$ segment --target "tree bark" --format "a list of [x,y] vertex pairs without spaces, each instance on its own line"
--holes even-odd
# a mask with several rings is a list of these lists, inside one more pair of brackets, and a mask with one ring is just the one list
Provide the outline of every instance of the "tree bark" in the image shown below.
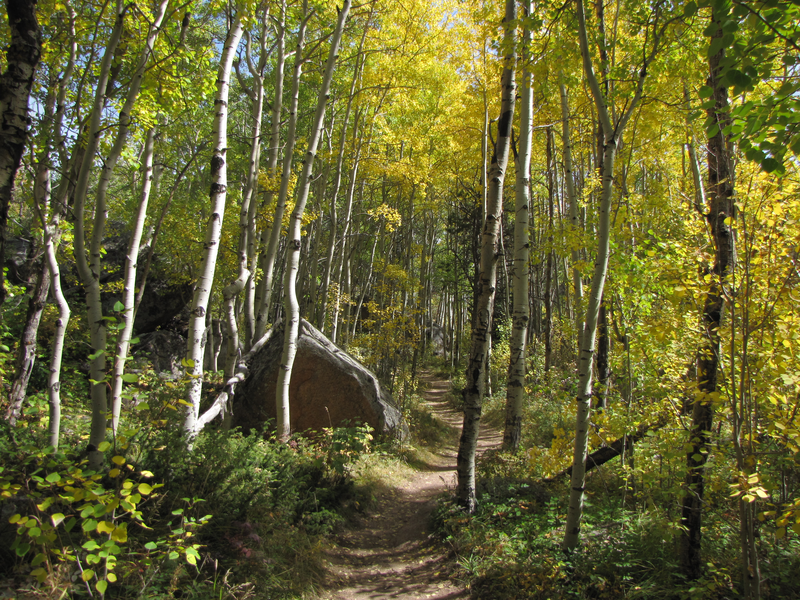
[[463,393],[464,403],[464,417],[457,458],[457,503],[469,513],[474,512],[477,505],[475,475],[475,463],[485,381],[497,273],[498,241],[502,211],[503,188],[510,146],[516,90],[515,74],[516,58],[516,0],[506,0],[503,22],[504,33],[502,49],[504,53],[501,81],[501,110],[498,122],[498,132],[489,170],[489,190],[483,228],[479,268],[478,291],[475,306],[471,344],[466,375],[466,385]]
[[645,55],[633,98],[618,120],[613,120],[609,112],[608,99],[602,91],[595,75],[589,48],[583,0],[577,0],[577,8],[579,39],[585,74],[593,95],[604,135],[603,148],[602,191],[597,229],[597,251],[590,295],[584,319],[580,353],[574,452],[570,486],[570,495],[563,547],[568,553],[578,546],[585,493],[585,474],[588,443],[592,388],[592,373],[598,320],[608,266],[614,165],[618,142],[631,116],[638,106],[641,99],[648,66],[653,59],[658,49],[662,31],[657,29],[658,11],[655,16],[652,52]]
[[[35,74],[41,53],[41,33],[36,16],[37,0],[4,0],[6,9],[11,40],[6,53],[7,61],[6,70],[0,78],[0,260],[5,256],[5,241],[8,216],[15,179],[24,152],[31,120],[28,114],[28,103]],[[5,300],[3,268],[0,268],[0,309]]]
[[228,147],[227,134],[229,89],[232,64],[243,32],[241,13],[237,13],[226,37],[217,78],[217,91],[215,99],[214,146],[210,169],[212,182],[210,188],[211,214],[208,221],[205,235],[203,260],[193,299],[187,344],[186,366],[192,377],[187,392],[188,407],[183,429],[189,437],[195,436],[204,423],[199,415],[203,376],[204,338],[206,315],[214,277],[227,195],[227,164],[226,160]]
[[[92,416],[90,434],[87,448],[90,466],[96,469],[102,464],[102,453],[97,449],[106,436],[107,403],[105,375],[106,357],[106,323],[103,318],[99,295],[99,272],[92,269],[86,256],[85,211],[90,176],[101,137],[101,122],[110,76],[112,62],[123,31],[125,9],[123,1],[117,0],[115,24],[101,61],[86,139],[86,145],[75,185],[73,211],[75,216],[73,253],[78,271],[85,288],[91,342],[93,351],[90,366]],[[96,250],[99,264],[100,252],[99,246]]]
[[304,49],[306,29],[313,12],[309,12],[308,1],[304,0],[303,5],[303,16],[299,28],[295,56],[287,136],[285,146],[280,189],[271,227],[264,253],[261,258],[261,268],[263,273],[262,292],[258,298],[258,313],[256,323],[256,338],[262,337],[269,319],[270,307],[273,290],[274,267],[281,235],[282,223],[286,202],[288,198],[296,138],[300,84],[304,60],[302,54]]
[[[533,102],[531,66],[529,65],[532,34],[530,27],[525,20],[521,50],[522,68],[520,87],[520,127],[519,148],[516,158],[515,207],[513,280],[513,307],[512,330],[510,338],[510,356],[507,380],[506,407],[503,446],[505,451],[516,452],[520,444],[523,402],[525,393],[527,334],[530,311],[529,302],[529,255],[530,251],[529,234],[530,174]],[[524,0],[523,5],[525,19],[531,16],[531,0]]]
[[[687,458],[686,488],[683,500],[681,521],[680,558],[683,573],[692,581],[702,574],[701,550],[702,536],[702,519],[706,463],[711,450],[714,409],[714,395],[717,391],[720,352],[720,328],[724,304],[723,289],[735,262],[734,232],[731,224],[735,218],[733,173],[729,144],[723,130],[729,122],[727,87],[719,81],[720,66],[724,58],[724,48],[709,58],[708,86],[713,90],[714,105],[707,112],[709,122],[719,125],[719,132],[708,140],[707,164],[708,168],[708,212],[706,216],[715,247],[715,261],[712,273],[712,282],[706,294],[702,317],[704,342],[698,355],[697,380],[697,395],[694,402]],[[722,21],[717,9],[713,9],[711,20],[718,28],[713,38],[722,37]]]
[[300,178],[297,199],[291,216],[284,285],[286,325],[284,332],[284,344],[276,388],[277,434],[279,440],[287,441],[291,432],[289,402],[289,386],[295,356],[300,317],[296,293],[296,279],[299,265],[303,216],[313,173],[313,165],[322,132],[326,108],[332,79],[344,27],[350,8],[350,0],[344,0],[332,38],[322,84],[312,125],[311,132]]
[[112,396],[112,430],[117,431],[121,410],[122,401],[123,377],[133,330],[137,264],[141,241],[145,223],[153,178],[153,157],[154,151],[155,129],[150,127],[146,135],[145,146],[142,159],[142,188],[140,200],[136,215],[133,222],[133,228],[125,261],[124,282],[122,300],[123,308],[120,315],[122,327],[119,331],[114,359],[113,379],[111,384]]

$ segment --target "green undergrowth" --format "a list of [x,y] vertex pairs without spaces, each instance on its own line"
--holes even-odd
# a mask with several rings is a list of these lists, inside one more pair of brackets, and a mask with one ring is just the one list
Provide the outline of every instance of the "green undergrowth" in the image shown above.
[[[631,599],[718,600],[741,597],[737,517],[723,496],[711,496],[704,522],[704,551],[705,573],[699,581],[687,582],[681,577],[678,563],[679,515],[679,496],[673,496],[671,510],[664,510],[627,471],[617,471],[612,467],[590,473],[587,480],[587,499],[581,531],[582,548],[569,557],[561,549],[568,503],[566,478],[545,484],[530,475],[526,459],[489,451],[478,466],[478,510],[472,517],[464,514],[451,499],[439,504],[434,523],[439,536],[449,544],[458,558],[461,575],[469,584],[474,599]],[[796,538],[779,540],[767,533],[760,541],[763,599],[800,598],[800,586],[795,575],[800,567],[800,543]]]
[[310,597],[322,578],[322,555],[325,537],[342,524],[349,506],[359,503],[353,468],[375,446],[369,427],[353,426],[323,430],[311,441],[299,437],[283,445],[260,433],[220,432],[210,428],[193,439],[190,451],[180,432],[178,410],[159,411],[148,407],[137,412],[140,418],[121,427],[114,443],[105,443],[106,464],[96,472],[90,470],[81,449],[85,443],[80,438],[64,436],[59,453],[46,446],[46,431],[31,419],[15,430],[0,431],[0,487],[3,519],[0,525],[0,575],[7,585],[30,598],[177,598],[282,599]]

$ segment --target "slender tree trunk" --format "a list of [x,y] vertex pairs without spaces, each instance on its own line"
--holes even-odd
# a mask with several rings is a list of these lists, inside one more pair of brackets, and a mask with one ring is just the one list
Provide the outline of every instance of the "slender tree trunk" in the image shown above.
[[553,263],[554,253],[553,249],[554,231],[554,215],[555,193],[554,187],[555,169],[553,132],[552,128],[548,128],[546,134],[547,178],[548,197],[547,256],[545,263],[545,287],[544,296],[545,318],[544,332],[545,352],[545,361],[544,369],[547,373],[552,365],[553,294],[553,273],[554,267]]
[[237,13],[226,38],[221,58],[217,81],[217,91],[215,99],[214,148],[211,160],[211,182],[210,192],[211,214],[208,220],[204,244],[205,249],[201,268],[193,299],[187,344],[186,365],[192,377],[187,390],[188,407],[183,429],[190,437],[196,435],[204,423],[209,421],[199,414],[203,378],[204,338],[206,316],[214,277],[227,195],[227,154],[228,146],[227,133],[229,88],[232,65],[243,31],[241,13]]
[[[107,418],[107,406],[106,389],[109,384],[106,372],[107,346],[107,322],[103,314],[100,290],[100,278],[102,271],[102,246],[107,218],[107,195],[115,165],[125,146],[131,122],[131,113],[136,102],[148,62],[160,30],[161,23],[169,1],[162,0],[156,12],[126,96],[125,102],[119,114],[117,134],[111,149],[103,164],[95,196],[93,228],[88,265],[78,261],[79,271],[85,287],[93,353],[95,357],[92,362],[92,390],[93,400],[91,445],[98,446],[105,437]],[[111,431],[115,432],[119,417],[119,406],[112,405]],[[93,162],[87,153],[81,172],[90,170]],[[82,219],[76,208],[76,218]],[[82,189],[85,198],[86,188]],[[79,250],[76,243],[76,255]]]
[[599,209],[597,232],[597,251],[590,295],[584,319],[582,340],[580,346],[579,375],[573,461],[570,486],[570,495],[563,547],[566,551],[573,551],[578,545],[585,492],[585,472],[588,447],[592,384],[592,373],[595,350],[595,339],[600,308],[607,272],[610,242],[611,208],[614,166],[618,142],[631,116],[638,106],[641,99],[648,66],[652,61],[658,49],[662,31],[657,29],[658,12],[655,16],[652,51],[645,55],[634,95],[620,119],[612,121],[606,96],[602,91],[595,75],[589,50],[583,0],[577,0],[579,39],[585,74],[593,95],[604,135],[603,148],[602,192]]
[[[15,179],[24,152],[31,120],[28,115],[28,104],[36,69],[40,58],[42,45],[41,34],[36,15],[37,0],[4,0],[11,40],[6,52],[6,70],[0,77],[0,258],[5,257],[5,242],[7,221]],[[3,269],[0,267],[0,308],[4,302],[5,296]]]
[[134,323],[134,308],[136,288],[136,274],[138,257],[146,218],[153,178],[153,157],[154,151],[155,129],[151,128],[147,132],[142,160],[142,190],[125,261],[124,282],[122,301],[123,308],[120,315],[123,328],[119,331],[114,359],[114,367],[112,383],[112,431],[117,431],[121,412],[122,400],[123,379]]
[[[714,105],[707,110],[709,120],[719,125],[719,132],[708,140],[708,209],[707,218],[715,246],[715,262],[712,273],[712,282],[706,295],[703,312],[704,343],[698,355],[697,380],[697,395],[693,406],[691,430],[688,443],[686,485],[681,518],[680,560],[683,572],[692,581],[702,574],[701,546],[706,461],[711,450],[714,404],[710,396],[716,392],[721,350],[719,334],[724,304],[723,288],[735,262],[734,233],[731,222],[735,218],[733,173],[728,139],[722,131],[729,122],[727,86],[720,82],[719,70],[725,54],[723,49],[709,58],[708,86],[713,90]],[[717,28],[714,38],[722,37],[722,22],[715,8],[712,12],[712,22]]]
[[289,389],[293,364],[295,356],[300,317],[296,293],[296,280],[300,256],[302,219],[312,178],[314,161],[321,136],[329,93],[345,22],[350,11],[350,0],[344,0],[332,38],[322,84],[320,91],[302,171],[298,184],[298,192],[296,204],[291,216],[285,275],[285,307],[286,323],[284,331],[284,343],[276,390],[277,435],[279,440],[286,441],[291,433],[289,395]]
[[503,188],[510,146],[516,89],[514,72],[516,63],[516,0],[507,0],[505,4],[503,49],[504,53],[502,78],[501,111],[498,121],[498,131],[489,171],[489,191],[482,234],[482,241],[479,271],[479,292],[476,300],[470,351],[464,393],[464,417],[457,458],[457,501],[467,512],[472,513],[476,507],[475,464],[488,354],[497,271],[498,238],[502,213]]
[[[528,233],[530,196],[530,173],[533,103],[531,65],[529,65],[532,34],[526,20],[521,49],[522,59],[519,151],[516,157],[515,218],[514,235],[514,259],[512,275],[513,285],[513,315],[507,385],[505,425],[503,443],[504,450],[514,452],[518,450],[520,442],[526,366],[527,334],[530,310],[528,288],[529,260],[530,246]],[[531,0],[523,0],[524,18],[531,16]]]
[[[107,417],[106,374],[106,322],[103,318],[99,295],[99,271],[94,270],[86,256],[85,213],[90,174],[93,167],[101,133],[101,122],[111,70],[111,64],[123,30],[125,10],[124,3],[118,0],[115,13],[116,20],[99,68],[98,78],[86,140],[86,146],[75,186],[73,211],[75,216],[73,253],[79,273],[85,288],[91,342],[93,351],[90,363],[92,414],[91,429],[87,448],[91,468],[98,469],[102,462],[102,453],[97,449],[105,438]],[[100,248],[95,249],[99,263]],[[97,207],[103,217],[102,207]]]
[[308,0],[303,1],[303,16],[299,29],[295,57],[287,137],[284,150],[283,166],[280,189],[266,248],[261,260],[261,268],[263,273],[262,292],[258,299],[259,304],[256,325],[256,338],[261,338],[266,330],[273,290],[274,269],[281,235],[282,223],[286,202],[288,198],[296,138],[300,84],[304,60],[302,55],[304,48],[307,25],[312,14],[308,7]]
[[26,394],[28,383],[35,363],[38,328],[50,288],[50,273],[47,262],[43,257],[33,295],[30,298],[24,326],[16,359],[14,377],[9,395],[9,406],[5,417],[13,427],[21,414]]

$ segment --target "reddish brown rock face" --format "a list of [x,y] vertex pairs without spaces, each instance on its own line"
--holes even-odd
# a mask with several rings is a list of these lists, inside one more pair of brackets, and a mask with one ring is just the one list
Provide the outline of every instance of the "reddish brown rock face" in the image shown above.
[[[292,431],[319,430],[326,427],[366,423],[380,433],[399,434],[404,430],[399,412],[395,407],[391,397],[380,385],[374,374],[324,337],[321,333],[306,322],[302,320],[298,340],[298,347],[290,384],[290,419]],[[234,424],[248,430],[276,417],[275,393],[283,339],[282,332],[275,332],[270,341],[254,356],[249,365],[250,374],[236,394],[234,405]]]

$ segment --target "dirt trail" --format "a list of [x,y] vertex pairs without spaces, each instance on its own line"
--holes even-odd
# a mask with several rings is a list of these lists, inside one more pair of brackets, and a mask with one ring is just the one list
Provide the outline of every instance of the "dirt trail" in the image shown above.
[[[320,597],[325,600],[348,600],[415,599],[449,600],[469,598],[466,588],[452,578],[453,565],[445,550],[429,537],[429,521],[438,495],[455,485],[456,448],[445,448],[437,451],[430,463],[394,488],[380,495],[375,506],[359,525],[344,532],[335,539],[336,544],[327,553],[329,576],[327,590]],[[462,415],[450,407],[444,397],[450,388],[450,383],[427,372],[422,374],[423,397],[436,418],[460,431]],[[503,435],[495,429],[482,427],[479,442],[479,451],[499,446]]]

